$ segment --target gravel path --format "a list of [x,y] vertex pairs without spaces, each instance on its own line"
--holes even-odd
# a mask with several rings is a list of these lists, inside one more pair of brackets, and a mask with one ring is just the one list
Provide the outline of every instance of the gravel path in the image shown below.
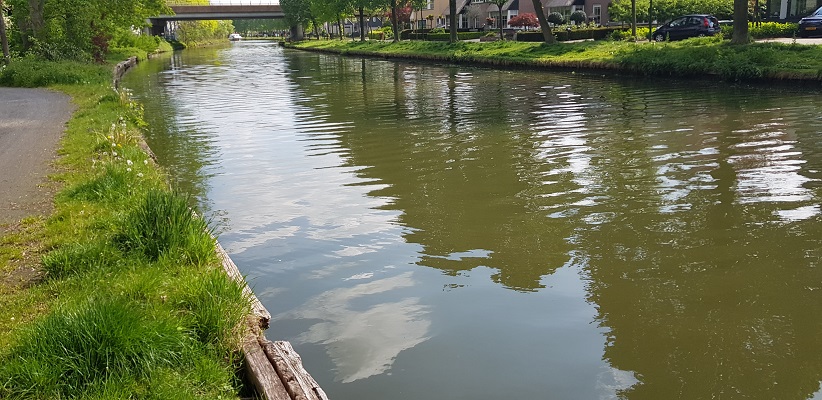
[[52,162],[55,158],[59,141],[74,110],[70,97],[64,94],[44,89],[0,88],[0,235],[4,231],[3,227],[14,223],[27,216],[48,214],[51,210],[53,191],[47,180],[47,176],[53,172]]

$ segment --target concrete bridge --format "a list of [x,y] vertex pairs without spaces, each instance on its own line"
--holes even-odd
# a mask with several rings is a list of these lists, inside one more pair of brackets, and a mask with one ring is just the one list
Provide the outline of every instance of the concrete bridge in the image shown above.
[[283,18],[284,14],[280,5],[172,5],[170,7],[174,13],[173,15],[162,15],[149,18],[151,25],[151,35],[163,35],[168,21],[216,20],[259,19],[274,19]]

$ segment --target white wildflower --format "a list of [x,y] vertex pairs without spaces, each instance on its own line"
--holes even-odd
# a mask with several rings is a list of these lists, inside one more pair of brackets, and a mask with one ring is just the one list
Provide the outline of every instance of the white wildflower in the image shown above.
[[130,166],[134,164],[133,163],[131,160],[127,160],[126,163],[128,163],[126,164]]

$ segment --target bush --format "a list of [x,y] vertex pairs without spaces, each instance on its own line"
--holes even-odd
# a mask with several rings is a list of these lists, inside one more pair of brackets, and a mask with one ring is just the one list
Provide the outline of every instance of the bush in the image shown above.
[[587,16],[584,11],[579,10],[572,13],[569,18],[572,21],[576,24],[580,24],[584,23],[587,19]]
[[[570,30],[564,29],[554,29],[552,32],[558,41],[562,41],[588,39],[601,40],[618,35],[622,35],[626,28],[618,27],[601,27],[597,28],[572,29]],[[530,42],[543,42],[543,37],[542,32],[537,31],[533,32],[519,32],[516,37],[517,41]],[[630,36],[630,31],[628,31],[627,36]]]
[[[457,36],[458,40],[465,40],[478,39],[485,35],[485,32],[458,32]],[[433,33],[429,33],[426,39],[433,41],[446,41],[450,40],[450,33],[441,33],[437,34]]]
[[561,13],[555,12],[551,12],[547,17],[547,21],[556,25],[560,25],[565,23],[565,19],[563,15]]
[[[749,23],[749,36],[754,39],[758,39],[784,37],[795,37],[798,31],[798,24],[796,23],[763,22],[759,26],[755,26],[754,23]],[[732,37],[733,31],[733,25],[723,25],[721,28],[723,37],[729,39]]]

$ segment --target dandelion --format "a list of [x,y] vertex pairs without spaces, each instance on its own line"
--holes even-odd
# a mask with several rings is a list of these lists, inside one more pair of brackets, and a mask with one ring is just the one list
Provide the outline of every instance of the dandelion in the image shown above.
[[148,160],[146,159],[143,161],[144,165],[148,165]]
[[113,151],[112,154],[113,157],[117,157],[118,155],[119,154],[115,151]]
[[116,147],[117,145],[117,144],[113,142],[111,143],[112,147]]
[[133,163],[131,160],[127,160],[126,163],[128,163],[126,164],[130,166],[134,164]]
[[102,155],[104,156],[108,156],[108,152],[103,152]]
[[138,173],[137,176],[138,177],[142,178],[143,177],[143,173]]
[[127,168],[127,172],[131,172],[132,170],[132,168]]

